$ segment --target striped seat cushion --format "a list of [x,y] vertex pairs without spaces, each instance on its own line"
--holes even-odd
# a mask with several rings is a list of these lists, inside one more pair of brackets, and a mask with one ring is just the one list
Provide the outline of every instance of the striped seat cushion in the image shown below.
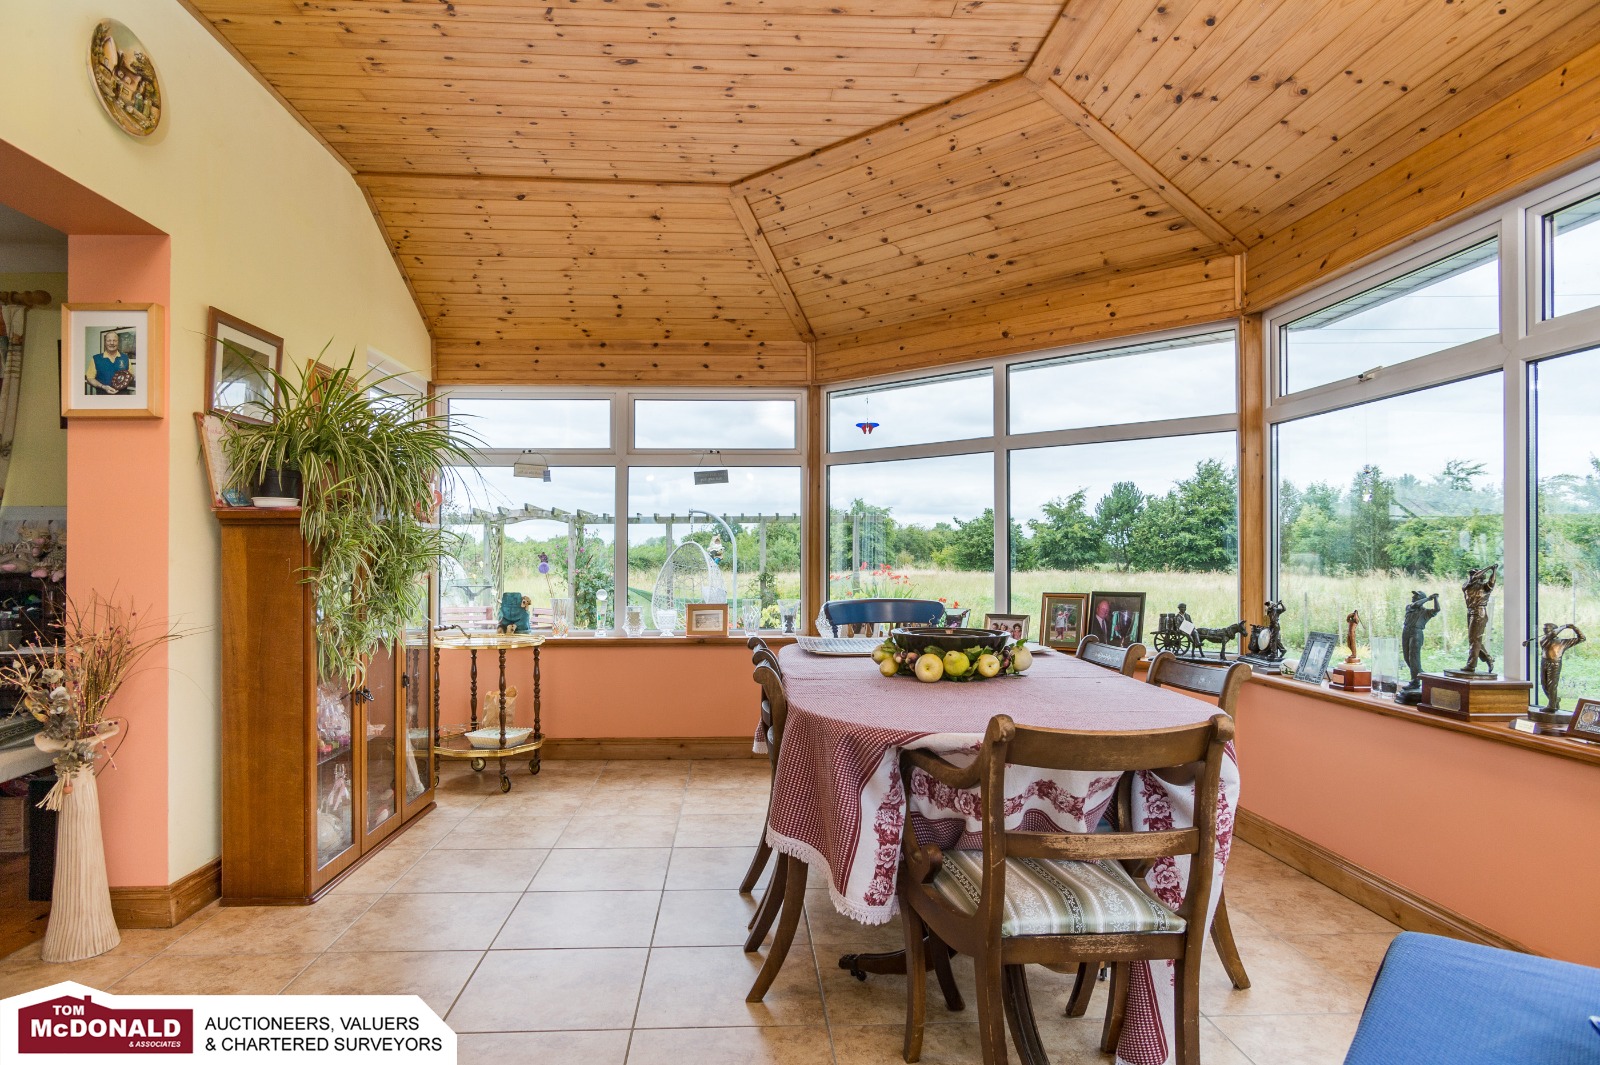
[[[1117,861],[1087,862],[1008,857],[1005,880],[1006,886],[1001,936],[1096,934],[1139,932],[1176,932],[1184,929],[1185,921],[1142,888]],[[946,851],[943,865],[932,886],[953,906],[968,915],[977,912],[982,880],[981,850]]]

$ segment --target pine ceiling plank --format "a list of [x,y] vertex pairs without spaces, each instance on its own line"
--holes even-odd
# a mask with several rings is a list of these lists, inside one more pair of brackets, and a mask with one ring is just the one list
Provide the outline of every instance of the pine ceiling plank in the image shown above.
[[1026,75],[1032,81],[1043,81],[1084,65],[1094,66],[1104,63],[1106,55],[1114,53],[1158,5],[1147,0],[1130,0],[1120,3],[1103,3],[1096,0],[1065,0],[1056,20],[1049,29]]
[[744,196],[737,190],[730,188],[728,192],[731,207],[764,269],[768,279],[784,304],[799,335],[808,342],[815,341],[815,335],[809,322],[771,248],[770,244]]

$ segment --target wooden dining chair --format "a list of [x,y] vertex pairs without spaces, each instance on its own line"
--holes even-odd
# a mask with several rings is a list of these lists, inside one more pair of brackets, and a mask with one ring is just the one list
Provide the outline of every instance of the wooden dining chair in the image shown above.
[[[759,731],[767,746],[770,775],[775,776],[778,752],[773,727],[771,703],[763,689],[760,701]],[[765,837],[765,818],[757,849],[739,887],[740,892],[747,894],[753,891],[772,854]],[[776,655],[760,636],[750,635],[746,642],[752,653],[752,665],[758,667],[765,665],[775,672],[781,680],[782,670]],[[746,948],[754,951],[764,937],[772,918],[769,914],[762,924],[764,909],[759,907],[747,927],[753,930],[754,945]],[[771,802],[769,786],[769,813]],[[769,894],[773,885],[769,884]]]
[[[750,1002],[761,1001],[780,970],[790,948],[804,907],[804,898],[808,867],[805,862],[778,852],[769,885],[744,946],[746,953],[756,953],[767,931],[777,917],[773,941],[766,959],[747,997]],[[770,707],[771,724],[768,733],[769,758],[775,775],[779,751],[788,712],[787,697],[781,676],[770,665],[762,664],[755,667],[754,679],[762,687],[765,707]],[[771,804],[769,792],[769,818]]]
[[839,636],[839,627],[872,624],[936,625],[943,619],[945,605],[936,601],[888,598],[873,598],[829,601],[823,605],[824,619],[831,628],[833,636]]
[[[1007,1022],[1026,1061],[1047,1061],[1034,1024],[1024,966],[1041,963],[1061,972],[1088,961],[1175,960],[1175,1061],[1180,1065],[1199,1065],[1198,997],[1204,919],[1211,893],[1223,748],[1233,736],[1232,720],[1220,713],[1201,725],[1118,733],[1057,730],[1019,726],[1004,714],[991,719],[977,759],[960,768],[925,750],[901,751],[902,780],[918,769],[951,789],[978,788],[982,850],[945,852],[921,844],[910,816],[902,835],[903,861],[898,888],[906,944],[907,996],[904,1060],[913,1063],[920,1058],[925,1002],[924,927],[952,949],[974,957],[983,1065],[1005,1065]],[[1045,833],[1006,830],[1004,777],[1011,764],[1055,771],[1120,772],[1127,788],[1134,773],[1190,766],[1197,773],[1193,828],[1089,833]],[[1191,855],[1186,895],[1176,910],[1158,898],[1128,870],[1129,865],[1177,855]]]
[[1116,671],[1125,676],[1132,676],[1138,663],[1145,657],[1146,649],[1143,644],[1138,643],[1122,648],[1106,643],[1093,635],[1087,635],[1079,643],[1076,653],[1077,657],[1092,664]]

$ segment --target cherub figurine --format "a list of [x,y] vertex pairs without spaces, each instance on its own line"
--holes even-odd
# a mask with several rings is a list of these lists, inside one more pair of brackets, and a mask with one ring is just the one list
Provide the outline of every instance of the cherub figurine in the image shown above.
[[1462,673],[1476,673],[1480,659],[1485,665],[1486,672],[1492,675],[1494,671],[1494,660],[1484,643],[1489,621],[1489,600],[1497,582],[1498,564],[1492,564],[1486,567],[1472,571],[1462,588],[1467,610],[1467,625],[1470,655]]
[[[1560,710],[1559,682],[1562,669],[1562,658],[1567,650],[1585,641],[1585,637],[1574,623],[1561,626],[1546,622],[1541,634],[1524,642],[1524,646],[1530,643],[1536,644],[1540,651],[1540,684],[1546,699],[1546,712],[1557,714]],[[1562,638],[1561,633],[1569,629],[1574,633],[1572,637]]]

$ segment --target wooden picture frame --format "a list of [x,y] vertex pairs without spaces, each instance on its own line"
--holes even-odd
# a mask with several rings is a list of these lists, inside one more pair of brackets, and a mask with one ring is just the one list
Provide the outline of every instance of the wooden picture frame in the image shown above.
[[1321,632],[1310,632],[1295,670],[1293,679],[1320,686],[1325,679],[1328,667],[1336,651],[1339,642],[1337,634]]
[[213,508],[224,509],[253,506],[248,496],[240,490],[228,488],[228,468],[221,441],[226,428],[225,416],[215,413],[203,414],[195,411],[194,417]]
[[164,306],[152,303],[68,303],[62,305],[61,414],[68,418],[136,419],[162,418],[165,413],[166,336]]
[[1580,698],[1575,703],[1572,720],[1568,727],[1567,733],[1570,737],[1593,744],[1600,744],[1600,699]]
[[1112,646],[1126,648],[1142,641],[1143,625],[1145,617],[1146,593],[1136,592],[1095,591],[1090,594],[1089,611],[1085,624],[1085,635],[1094,635],[1103,642]]
[[1085,593],[1044,593],[1041,600],[1040,619],[1040,628],[1037,636],[1038,642],[1049,648],[1066,652],[1075,652],[1083,639],[1088,618],[1088,605],[1089,595]]
[[684,617],[685,634],[690,637],[699,636],[727,636],[729,628],[729,608],[727,603],[712,604],[700,603],[692,603],[685,606]]
[[275,389],[273,380],[262,371],[263,367],[277,373],[282,373],[284,339],[211,306],[208,312],[206,363],[206,394],[204,411],[238,421],[261,424],[268,420],[251,409],[259,410],[273,401]]
[[1030,638],[1031,616],[1024,614],[985,613],[984,625],[985,630],[1005,632],[1012,635],[1015,642],[1024,643]]

